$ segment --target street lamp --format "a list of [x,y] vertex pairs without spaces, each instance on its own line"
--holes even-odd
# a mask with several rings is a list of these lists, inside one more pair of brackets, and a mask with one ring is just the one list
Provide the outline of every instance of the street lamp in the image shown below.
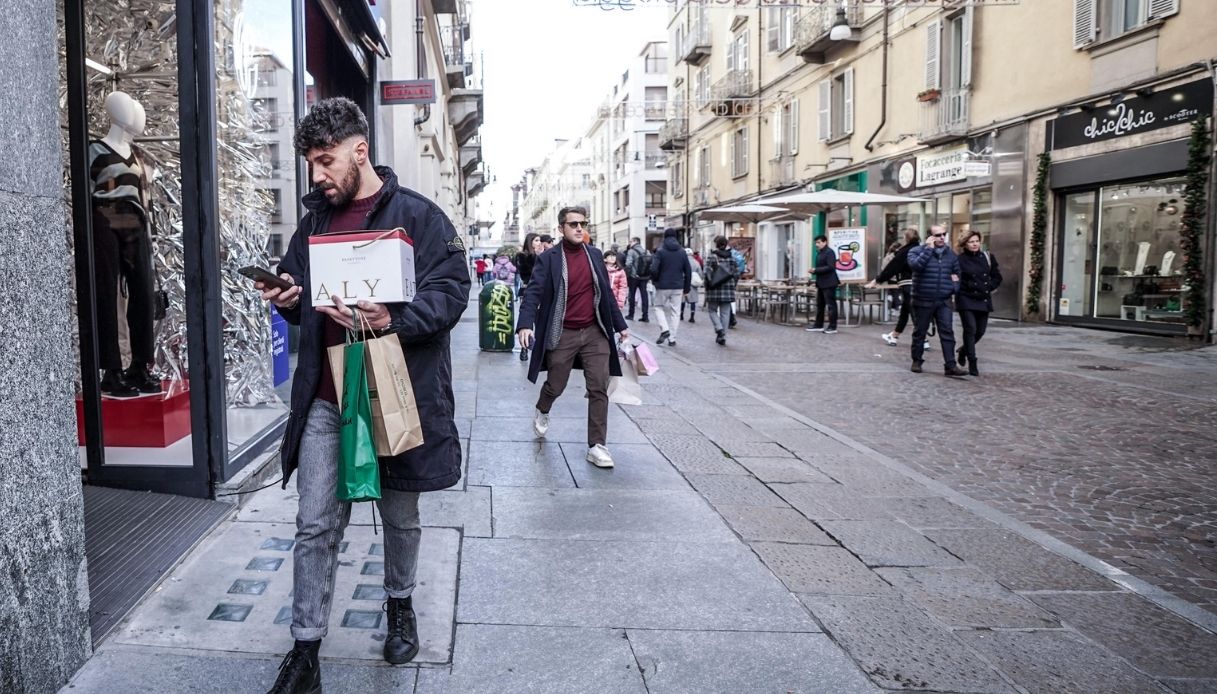
[[837,8],[836,17],[829,34],[830,41],[840,41],[849,39],[853,35],[846,16],[846,10],[843,4]]

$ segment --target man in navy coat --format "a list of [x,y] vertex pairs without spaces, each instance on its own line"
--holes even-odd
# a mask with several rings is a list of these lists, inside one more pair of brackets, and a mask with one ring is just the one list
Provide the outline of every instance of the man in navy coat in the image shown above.
[[581,207],[563,207],[558,214],[561,242],[537,257],[531,281],[521,300],[516,332],[522,347],[533,348],[528,377],[534,384],[541,370],[549,371],[537,402],[533,425],[537,437],[544,437],[549,427],[549,413],[555,401],[565,390],[572,368],[583,368],[588,400],[588,462],[602,468],[613,468],[613,460],[606,447],[609,377],[622,374],[614,334],[623,342],[628,339],[628,328],[614,297],[601,251],[585,243],[585,231],[588,227],[587,210]]

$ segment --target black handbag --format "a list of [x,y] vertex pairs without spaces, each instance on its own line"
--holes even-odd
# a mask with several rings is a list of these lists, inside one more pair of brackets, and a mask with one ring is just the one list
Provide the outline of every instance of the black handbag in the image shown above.
[[708,288],[713,289],[727,282],[732,276],[731,270],[722,262],[717,262],[712,267],[705,280],[705,283]]

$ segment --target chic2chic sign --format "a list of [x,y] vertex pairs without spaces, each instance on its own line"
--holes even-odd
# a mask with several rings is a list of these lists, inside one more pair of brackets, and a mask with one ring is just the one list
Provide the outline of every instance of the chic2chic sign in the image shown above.
[[1158,88],[1125,98],[1118,103],[1070,114],[1050,121],[1050,131],[1052,135],[1052,149],[1062,149],[1150,131],[1192,121],[1212,112],[1213,86],[1211,79],[1206,78],[1174,87]]

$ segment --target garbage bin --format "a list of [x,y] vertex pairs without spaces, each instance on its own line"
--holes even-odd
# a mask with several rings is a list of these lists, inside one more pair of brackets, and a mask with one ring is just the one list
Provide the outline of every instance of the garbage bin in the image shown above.
[[512,352],[515,340],[514,336],[515,328],[514,294],[510,285],[498,280],[491,280],[479,292],[479,335],[480,349],[484,351],[501,352]]

